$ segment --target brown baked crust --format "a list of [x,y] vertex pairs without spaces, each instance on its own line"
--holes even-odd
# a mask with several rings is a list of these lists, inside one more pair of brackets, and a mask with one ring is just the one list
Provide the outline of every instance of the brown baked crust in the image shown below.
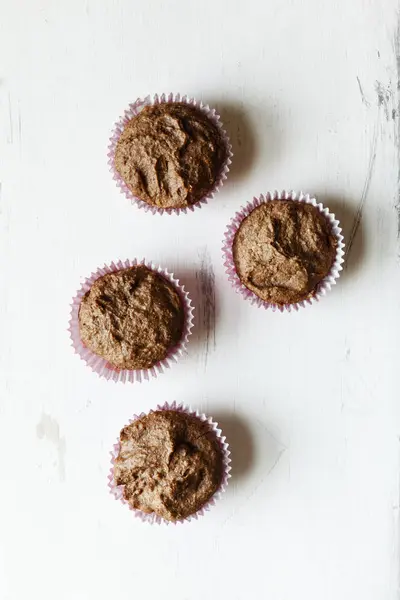
[[147,106],[126,125],[116,145],[115,158],[115,167],[133,194],[146,203],[161,208],[183,208],[194,204],[210,192],[220,173],[227,156],[227,149],[219,130],[201,110],[194,106],[177,102]]
[[172,410],[153,412],[133,422],[122,430],[120,436],[120,450],[114,466],[114,476],[116,485],[124,485],[124,496],[131,506],[147,513],[155,513],[166,520],[173,521],[184,519],[199,510],[212,496],[217,490],[221,482],[223,471],[223,460],[222,451],[214,433],[209,428],[208,424],[193,416]]
[[104,358],[117,369],[147,369],[166,357],[170,349],[178,343],[182,335],[184,323],[184,307],[178,292],[173,285],[162,276],[144,266],[140,265],[104,275],[95,281],[82,300],[79,311],[80,336],[84,344],[96,354]]
[[282,306],[302,301],[313,296],[319,283],[329,273],[336,256],[337,241],[327,220],[314,205],[287,200],[275,200],[262,204],[253,210],[242,222],[236,234],[233,245],[233,257],[237,273],[242,283],[264,301]]

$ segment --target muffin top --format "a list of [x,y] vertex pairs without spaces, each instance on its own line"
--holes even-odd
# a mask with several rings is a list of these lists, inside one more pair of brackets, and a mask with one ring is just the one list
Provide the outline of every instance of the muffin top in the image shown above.
[[223,472],[223,460],[222,451],[214,433],[209,428],[208,424],[193,416],[172,410],[154,411],[123,428],[120,435],[120,450],[114,466],[114,477],[116,485],[124,485],[124,497],[132,507],[147,513],[155,513],[166,520],[173,521],[184,519],[197,511],[209,500],[219,487]]
[[182,335],[184,324],[184,307],[178,292],[173,285],[162,276],[142,265],[138,265],[104,275],[96,280],[81,301],[79,312],[80,335],[83,342],[94,353],[102,357],[117,369],[148,369],[166,357],[170,349],[178,343]]
[[313,296],[319,283],[329,272],[335,260],[337,241],[327,220],[314,205],[288,200],[275,200],[262,204],[253,210],[242,222],[236,234],[233,245],[233,257],[237,273],[242,283],[264,301],[280,305],[290,304],[302,301]]
[[219,129],[198,107],[184,103],[176,102],[147,106],[126,124],[116,146],[114,163],[116,169],[134,195],[146,203],[163,209],[188,207],[200,200],[211,191],[220,173],[227,156],[227,149]]

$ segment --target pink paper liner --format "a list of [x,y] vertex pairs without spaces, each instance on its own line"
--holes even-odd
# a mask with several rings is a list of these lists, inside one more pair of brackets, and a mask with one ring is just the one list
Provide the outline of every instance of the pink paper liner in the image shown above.
[[[120,449],[120,443],[118,439],[111,453],[111,465],[108,477],[108,485],[110,493],[118,500],[127,506],[134,514],[134,516],[145,522],[152,524],[171,524],[175,525],[196,520],[210,510],[221,497],[227,488],[229,478],[231,477],[231,462],[229,446],[226,440],[218,426],[218,424],[204,414],[197,411],[193,411],[188,407],[174,402],[171,404],[166,403],[163,405],[158,405],[155,411],[172,410],[184,413],[197,418],[203,422],[208,424],[210,433],[214,434],[220,446],[223,456],[224,471],[219,488],[206,504],[198,511],[186,518],[173,522],[165,519],[153,513],[146,513],[132,507],[123,495],[124,485],[116,486],[114,478],[114,465]],[[134,415],[129,424],[145,416],[146,412],[139,415]],[[156,412],[152,409],[149,414]]]
[[[115,123],[108,148],[108,163],[109,167],[117,186],[130,202],[152,214],[159,213],[176,214],[185,213],[189,210],[193,212],[195,208],[201,208],[202,204],[207,204],[222,187],[227,177],[233,154],[231,145],[228,136],[221,123],[220,117],[216,111],[208,106],[198,102],[193,98],[170,93],[169,95],[164,94],[151,96],[149,95],[143,99],[139,98],[125,110],[124,116]],[[227,157],[222,167],[219,175],[213,187],[207,195],[189,207],[181,208],[171,208],[165,209],[150,205],[134,195],[116,169],[114,161],[116,146],[126,124],[140,112],[146,106],[172,102],[180,102],[195,106],[202,112],[207,115],[210,120],[218,129],[226,146],[227,152]]]
[[[112,263],[96,270],[90,277],[86,279],[72,301],[69,329],[73,349],[92,370],[100,376],[115,382],[140,382],[156,376],[170,367],[171,363],[176,362],[187,350],[187,346],[193,325],[193,309],[189,295],[185,290],[183,286],[179,285],[179,280],[174,279],[173,274],[162,268],[144,260],[139,262],[135,259]],[[118,369],[86,347],[81,340],[79,326],[79,309],[82,298],[98,278],[108,273],[114,272],[138,265],[143,265],[162,276],[173,284],[180,295],[184,307],[185,315],[184,327],[181,339],[177,345],[171,349],[167,357],[157,363],[150,369],[138,370]]]
[[[318,301],[327,293],[336,282],[340,275],[344,258],[344,246],[342,232],[339,222],[332,213],[314,198],[307,194],[283,191],[275,192],[255,198],[239,211],[228,226],[225,234],[223,248],[224,263],[228,277],[236,292],[241,294],[253,304],[266,309],[291,312],[293,310],[297,311],[301,308]],[[312,297],[297,303],[280,305],[264,301],[242,283],[237,273],[233,257],[233,244],[235,236],[243,220],[258,206],[272,200],[289,200],[311,204],[317,208],[324,216],[332,228],[332,232],[337,238],[337,248],[335,260],[329,273],[318,285]]]

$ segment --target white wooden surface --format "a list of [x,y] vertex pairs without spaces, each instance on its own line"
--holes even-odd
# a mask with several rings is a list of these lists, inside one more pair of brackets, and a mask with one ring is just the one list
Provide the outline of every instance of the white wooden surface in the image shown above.
[[[400,33],[397,0],[205,0],[195,3],[184,0],[0,0],[1,364],[0,425],[0,600],[107,600],[113,597],[177,600],[270,598],[276,600],[393,600],[399,597],[400,574],[399,539],[400,404],[396,374],[400,320],[398,215],[399,177],[399,105]],[[71,352],[67,331],[70,299],[82,278],[105,261],[142,255],[172,269],[186,284],[197,306],[196,330],[188,356],[160,379],[141,385],[115,385],[96,378]],[[229,183],[211,205],[185,217],[153,217],[130,206],[113,185],[106,163],[106,147],[113,122],[136,96],[166,91],[187,93],[220,109],[236,153]],[[319,305],[296,314],[282,315],[255,309],[233,293],[225,275],[220,253],[225,226],[238,207],[253,196],[274,188],[295,188],[317,194],[341,219],[349,248],[346,269],[338,285]],[[184,401],[219,419],[233,448],[233,479],[224,500],[202,520],[183,527],[148,527],[108,496],[106,482],[110,446],[130,416],[166,400]]]

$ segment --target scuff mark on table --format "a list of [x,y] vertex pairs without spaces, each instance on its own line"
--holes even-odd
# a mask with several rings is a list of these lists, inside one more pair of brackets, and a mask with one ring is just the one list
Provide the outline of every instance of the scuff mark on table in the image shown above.
[[207,364],[208,356],[211,349],[215,349],[216,343],[215,333],[216,311],[215,282],[215,274],[208,249],[205,247],[199,252],[200,266],[196,273],[196,278],[199,288],[199,308],[198,306],[199,318],[201,321],[200,326],[204,333],[205,337],[205,364]]
[[39,439],[45,439],[53,443],[57,451],[57,464],[59,477],[61,481],[65,481],[65,461],[66,445],[65,438],[60,437],[60,428],[58,422],[52,416],[43,413],[41,419],[36,427],[36,434]]
[[389,121],[391,117],[392,112],[390,108],[392,96],[392,90],[390,84],[386,86],[377,80],[375,83],[375,90],[377,97],[378,106],[383,108],[386,120]]
[[9,123],[9,138],[8,140],[10,144],[13,144],[14,139],[13,130],[13,120],[12,109],[11,96],[12,95],[8,94],[8,103]]
[[18,102],[18,139],[20,147],[21,149],[22,143],[22,120],[20,106]]
[[[400,113],[400,9],[398,13],[397,25],[394,37],[394,47],[396,66],[397,78],[396,93],[397,91],[396,102],[397,106],[396,108],[397,124],[395,123],[395,131],[394,140],[397,157],[397,196],[396,200],[397,222],[397,237],[400,238],[400,120],[397,118]],[[393,116],[393,120],[395,121],[395,115]]]

